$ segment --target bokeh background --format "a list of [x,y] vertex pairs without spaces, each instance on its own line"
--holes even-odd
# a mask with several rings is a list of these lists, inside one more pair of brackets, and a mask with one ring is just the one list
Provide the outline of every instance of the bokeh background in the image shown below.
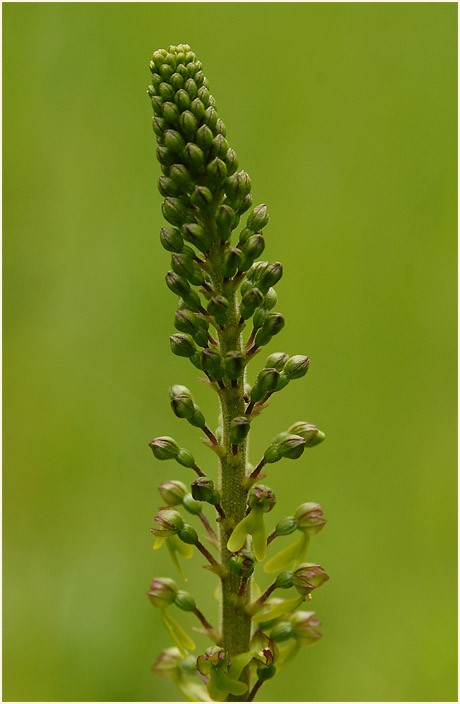
[[[310,354],[310,373],[278,396],[252,434],[252,460],[256,461],[273,435],[298,419],[316,423],[327,432],[327,441],[295,463],[278,464],[269,474],[279,507],[270,517],[273,524],[304,500],[321,501],[330,523],[314,541],[310,556],[324,565],[332,579],[316,596],[314,606],[323,623],[323,642],[301,654],[293,665],[263,690],[263,699],[301,701],[456,700],[456,19],[456,3],[177,4],[171,3],[4,3],[4,448],[4,701],[160,701],[181,698],[172,685],[154,677],[149,668],[169,638],[144,594],[152,577],[173,573],[165,554],[153,553],[149,531],[159,500],[155,487],[166,478],[189,478],[179,465],[155,463],[146,444],[155,435],[172,434],[208,467],[210,460],[197,432],[169,412],[167,388],[172,382],[189,385],[208,418],[217,415],[215,395],[197,382],[194,368],[168,351],[176,300],[163,283],[169,260],[157,237],[162,223],[147,85],[152,50],[188,41],[202,60],[232,145],[252,179],[255,202],[266,202],[270,209],[266,256],[284,262],[285,276],[278,286],[279,308],[286,316],[286,328],[268,350]],[[215,580],[195,562],[187,565],[189,587],[211,620],[216,621]],[[178,613],[182,625],[192,625],[192,616]]]

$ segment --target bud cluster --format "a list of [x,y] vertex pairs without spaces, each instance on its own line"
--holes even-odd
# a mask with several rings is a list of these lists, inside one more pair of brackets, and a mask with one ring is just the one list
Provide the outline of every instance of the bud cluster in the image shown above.
[[[152,670],[161,677],[173,680],[189,701],[222,701],[234,698],[252,701],[263,683],[276,675],[301,645],[311,645],[320,638],[313,612],[296,610],[329,578],[320,564],[305,561],[311,537],[320,532],[326,523],[320,504],[304,501],[293,514],[279,521],[268,536],[266,526],[277,499],[271,488],[260,482],[262,469],[283,459],[299,459],[306,449],[322,442],[325,436],[314,424],[299,421],[275,436],[252,472],[248,460],[248,439],[254,419],[266,409],[269,398],[306,374],[310,365],[309,356],[272,352],[256,375],[252,388],[246,384],[246,369],[258,352],[285,328],[284,315],[277,311],[278,296],[275,288],[283,276],[282,263],[260,260],[265,248],[264,231],[270,220],[266,204],[253,205],[249,174],[240,168],[237,155],[229,143],[200,61],[187,43],[155,51],[150,63],[151,83],[148,88],[161,173],[158,183],[166,225],[160,229],[160,243],[171,259],[165,284],[178,298],[170,347],[173,354],[187,359],[205,375],[201,381],[218,393],[222,415],[214,435],[188,387],[176,383],[168,388],[172,413],[205,433],[204,442],[220,460],[219,480],[200,470],[192,453],[165,434],[148,443],[156,459],[175,461],[199,475],[188,487],[183,481],[164,479],[158,488],[163,503],[154,519],[155,550],[164,544],[181,576],[185,579],[178,557],[190,558],[197,549],[207,561],[206,568],[221,579],[221,623],[218,631],[209,624],[193,597],[168,578],[154,578],[146,595],[158,609],[175,647],[162,651]],[[189,656],[196,644],[169,614],[171,604],[196,616],[213,645],[196,658]],[[252,576],[262,561],[266,573],[276,573],[275,579],[260,596],[252,596]],[[186,523],[179,510],[182,506],[204,528],[208,549],[193,526]],[[273,540],[296,533],[295,541],[267,558]],[[272,597],[272,591],[292,589],[293,598]],[[220,528],[214,530],[206,513],[212,509]]]

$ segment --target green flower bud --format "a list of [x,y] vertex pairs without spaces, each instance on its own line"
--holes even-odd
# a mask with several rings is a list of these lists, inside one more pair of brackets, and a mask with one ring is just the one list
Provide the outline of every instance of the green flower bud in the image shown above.
[[253,574],[255,566],[255,558],[252,552],[243,549],[230,556],[228,563],[228,567],[231,573],[244,578],[248,578]]
[[264,239],[261,234],[256,234],[249,237],[242,249],[243,257],[240,266],[240,271],[245,271],[250,268],[255,260],[263,251],[265,247]]
[[218,207],[216,213],[216,218],[217,230],[221,241],[225,241],[229,238],[231,234],[232,226],[235,216],[234,210],[227,205],[223,204]]
[[267,310],[271,310],[276,305],[278,297],[274,288],[270,287],[268,291],[265,295],[264,302],[264,306]]
[[257,668],[257,676],[259,681],[264,682],[272,678],[276,675],[277,670],[275,665],[270,665],[266,667]]
[[160,509],[157,516],[153,519],[159,526],[159,528],[151,528],[150,531],[158,537],[169,537],[178,533],[183,528],[184,524],[182,517],[176,509]]
[[206,109],[204,117],[204,122],[208,125],[210,129],[214,131],[215,128],[217,124],[217,120],[218,118],[216,109],[212,106],[211,106]]
[[265,367],[277,369],[280,373],[283,370],[286,363],[290,356],[285,353],[273,353],[266,359]]
[[321,431],[314,425],[299,421],[291,426],[288,432],[301,436],[306,442],[306,447],[312,447],[322,442],[325,438],[325,434]]
[[154,455],[158,460],[176,459],[179,452],[179,447],[174,439],[168,436],[163,436],[156,438],[149,443],[149,447],[151,448]]
[[175,396],[171,399],[171,407],[175,415],[179,418],[184,418],[188,419],[192,417],[195,410],[195,406],[193,400],[186,396],[179,395]]
[[255,233],[259,232],[268,224],[269,218],[267,207],[265,204],[262,204],[253,209],[253,210],[249,215],[247,219],[247,227]]
[[246,438],[249,432],[250,428],[250,422],[246,416],[239,416],[234,418],[233,418],[230,424],[229,434],[230,442],[234,445],[238,445],[242,443]]
[[224,374],[224,370],[222,358],[219,353],[213,350],[209,349],[203,349],[201,356],[201,368],[210,375],[210,376],[218,381],[221,380]]
[[151,101],[152,107],[156,116],[161,116],[163,113],[163,99],[158,96],[152,96]]
[[212,315],[218,324],[223,326],[226,322],[228,313],[228,300],[223,296],[217,295],[219,296],[213,296],[210,300],[207,307],[208,312]]
[[182,226],[182,231],[184,239],[192,244],[200,251],[207,253],[211,246],[211,239],[209,233],[200,225],[193,223],[188,223]]
[[172,100],[174,96],[174,89],[167,83],[161,82],[158,88],[158,92],[161,98],[166,101]]
[[276,625],[271,631],[270,636],[272,640],[276,643],[283,642],[295,636],[295,632],[294,627],[289,623],[283,622]]
[[190,281],[191,278],[193,278],[194,272],[193,261],[188,253],[181,252],[183,253],[173,253],[171,259],[171,266],[174,272],[180,276]]
[[244,369],[245,363],[245,357],[241,352],[237,351],[231,351],[226,354],[224,359],[225,371],[227,375],[230,379],[237,379],[242,373]]
[[184,660],[180,652],[175,646],[164,650],[159,654],[155,663],[152,667],[152,672],[163,679],[175,681],[182,676],[180,667]]
[[[195,140],[198,145],[202,150],[206,150],[210,148],[213,142],[213,134],[207,125],[202,125],[196,132]],[[203,108],[204,111],[204,105]]]
[[237,211],[239,216],[240,216],[250,208],[252,204],[253,200],[252,194],[250,192],[243,200],[241,204],[239,204],[238,209]]
[[174,334],[170,336],[170,344],[171,350],[175,355],[183,357],[190,357],[196,350],[195,345],[192,338],[188,335],[184,334]]
[[[156,150],[157,159],[163,167],[169,167],[173,164],[176,159],[175,155],[167,149],[167,147],[163,145],[159,145]],[[163,173],[166,170],[163,168]]]
[[[254,328],[257,329],[262,328],[264,324],[268,314],[268,310],[263,306],[258,307],[254,313],[253,324]],[[271,338],[271,336],[267,333],[262,336],[266,341],[262,343],[266,345]]]
[[[178,108],[181,113],[188,110],[190,106],[190,97],[187,92],[183,89],[179,89],[174,97],[174,101]],[[179,125],[181,122],[179,119]]]
[[212,147],[212,155],[221,159],[223,159],[226,157],[229,146],[227,141],[222,134],[217,134],[213,140]]
[[276,504],[276,496],[268,486],[261,484],[259,484],[252,487],[248,496],[248,504],[250,508],[256,507],[264,512],[270,512]]
[[165,81],[169,80],[173,73],[173,69],[171,65],[164,63],[159,68],[159,72],[161,76]]
[[241,245],[247,242],[247,241],[254,233],[250,230],[247,228],[243,228],[239,236],[239,244]]
[[182,152],[185,146],[185,141],[180,133],[171,129],[167,129],[164,134],[164,143],[167,148],[173,153],[178,154]]
[[227,177],[227,168],[223,160],[217,157],[208,164],[207,169],[207,173],[208,181],[212,189],[212,190],[216,190],[222,186]]
[[303,563],[293,572],[293,585],[301,595],[306,595],[315,589],[320,587],[324,582],[329,580],[329,577],[320,565],[312,563]]
[[290,380],[286,373],[285,374],[284,369],[280,374],[280,376],[276,389],[277,392],[281,390],[286,387]]
[[255,384],[251,392],[251,402],[255,403],[263,398],[268,393],[272,392],[276,387],[280,373],[275,368],[269,368],[267,369],[262,369],[259,373]]
[[183,300],[187,307],[189,309],[193,311],[198,311],[201,307],[201,300],[198,294],[194,290],[190,290],[181,295]]
[[[226,136],[226,129],[225,125],[221,119],[218,119],[216,124],[216,128],[215,129],[218,134],[223,134],[221,135]],[[209,96],[211,97],[209,98],[213,100],[213,96]]]
[[177,607],[182,610],[190,612],[194,612],[196,609],[196,603],[192,596],[188,593],[184,591],[178,590],[175,596],[174,602]]
[[269,265],[262,274],[259,280],[258,285],[261,291],[265,294],[267,293],[269,288],[273,286],[281,279],[283,271],[282,265],[279,261]]
[[180,199],[169,197],[164,200],[162,207],[162,213],[166,220],[173,225],[181,225],[186,222],[189,216],[187,209]]
[[179,120],[179,124],[182,131],[189,139],[194,135],[198,127],[198,123],[195,117],[189,110],[185,110],[181,115]]
[[240,204],[244,199],[251,189],[251,181],[246,171],[236,172],[236,173],[229,177],[225,183],[225,192],[231,204]]
[[169,387],[169,394],[171,399],[178,396],[185,396],[189,398],[193,401],[193,397],[189,389],[182,385],[176,384]]
[[286,365],[284,370],[290,379],[297,379],[303,377],[307,373],[310,363],[310,359],[308,356],[296,355],[289,359]]
[[182,193],[186,193],[190,191],[193,187],[193,182],[189,173],[185,166],[182,164],[173,164],[170,168],[169,174],[171,179],[175,184],[178,190]]
[[207,345],[207,336],[206,329],[202,327],[200,318],[195,314],[187,309],[177,310],[175,314],[174,324],[176,328],[181,332],[191,335],[196,343],[197,344],[203,347]]
[[174,602],[178,591],[178,588],[176,584],[172,579],[166,578],[155,578],[151,584],[147,595],[152,604],[157,607],[162,609],[165,608]]
[[300,505],[294,514],[298,529],[304,531],[311,535],[316,534],[322,530],[327,521],[327,520],[323,518],[323,513],[319,504],[311,502],[307,502]]
[[254,341],[256,346],[261,346],[268,343],[272,337],[280,332],[284,326],[285,323],[284,318],[281,313],[269,313],[266,318],[262,328],[258,332]]
[[207,187],[201,186],[196,186],[190,198],[193,205],[201,211],[205,213],[209,212],[212,208],[213,202],[213,198],[212,193]]
[[282,456],[283,457],[291,459],[297,459],[302,455],[305,448],[305,441],[302,437],[293,434],[289,435],[280,442],[278,446]]
[[183,87],[184,83],[184,80],[182,76],[178,73],[174,73],[171,77],[170,82],[171,85],[175,91],[179,91]]
[[206,86],[202,86],[198,91],[198,98],[202,101],[205,106],[205,107],[209,107],[211,103],[212,96],[211,96],[207,87]]
[[225,160],[227,167],[227,171],[229,176],[234,174],[238,168],[238,158],[236,152],[231,148],[226,151]]
[[272,445],[267,448],[264,454],[264,460],[266,464],[274,463],[282,459],[282,455],[280,449],[278,445]]
[[276,536],[285,536],[290,534],[294,532],[298,527],[298,523],[295,517],[289,516],[279,521],[276,526],[275,530]]
[[165,197],[174,196],[180,195],[179,191],[176,185],[172,179],[168,177],[160,177],[158,180],[158,188],[161,195]]
[[184,448],[180,448],[177,456],[176,461],[183,466],[189,468],[193,468],[195,463],[193,455],[189,451]]
[[184,149],[184,158],[188,167],[192,173],[199,174],[203,172],[204,168],[204,155],[202,150],[197,145],[192,142],[188,142]]
[[158,488],[161,497],[167,506],[172,506],[181,505],[185,496],[187,495],[188,491],[186,486],[182,482],[175,480],[169,480],[162,483]]
[[178,124],[180,113],[178,107],[173,103],[168,101],[163,104],[162,110],[162,114],[167,123],[174,126]]
[[201,505],[199,501],[194,500],[191,494],[187,493],[183,500],[183,505],[186,510],[190,513],[194,515],[201,513]]
[[187,544],[196,545],[198,542],[198,535],[194,528],[189,525],[183,525],[185,526],[178,531],[178,536],[181,541]]
[[245,320],[251,317],[256,309],[260,304],[263,300],[263,295],[258,288],[252,288],[244,294],[241,301],[240,308],[240,313],[241,317]]
[[275,580],[275,584],[277,588],[290,588],[293,584],[293,572],[286,570],[284,570],[278,574]]
[[198,91],[198,90],[197,86],[195,82],[192,78],[188,78],[185,83],[184,87],[191,99],[192,101],[196,98]]
[[200,123],[205,114],[205,107],[201,100],[199,98],[195,98],[192,102],[190,106],[190,109]]
[[200,477],[192,483],[191,488],[192,497],[197,501],[206,502],[216,506],[220,501],[220,494],[215,488],[213,481],[207,477]]
[[157,116],[152,117],[152,126],[154,131],[158,138],[162,138],[164,132],[167,127],[167,123],[164,119]]
[[230,248],[225,252],[224,257],[222,268],[222,273],[225,279],[231,278],[235,275],[240,265],[241,260],[242,256],[242,252],[236,248]]

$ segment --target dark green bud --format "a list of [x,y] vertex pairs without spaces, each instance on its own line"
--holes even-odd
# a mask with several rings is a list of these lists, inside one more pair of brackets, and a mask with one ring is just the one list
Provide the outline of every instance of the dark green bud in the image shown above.
[[160,460],[177,459],[179,451],[179,447],[174,439],[168,436],[163,436],[156,438],[149,443],[149,447],[151,448],[155,458]]
[[263,295],[258,288],[252,288],[244,294],[241,302],[240,309],[240,313],[241,317],[245,320],[251,317],[258,306],[262,303],[263,299]]
[[196,404],[194,407],[194,412],[192,416],[187,419],[189,423],[193,426],[198,428],[203,429],[205,425],[205,419],[203,414],[200,408]]
[[229,146],[227,141],[222,134],[217,134],[213,141],[212,148],[212,152],[213,156],[223,159],[226,157]]
[[233,223],[235,216],[234,210],[227,205],[223,204],[218,207],[216,213],[216,221],[218,233],[221,241],[226,241],[230,237]]
[[183,239],[178,229],[174,228],[162,228],[160,234],[160,240],[162,245],[167,251],[174,252],[181,252],[184,244]]
[[201,368],[210,375],[210,376],[218,381],[222,379],[224,372],[222,358],[219,353],[213,350],[205,348],[201,353]]
[[189,290],[188,292],[184,293],[182,297],[187,308],[194,311],[198,311],[201,307],[201,300],[199,295],[193,290]]
[[279,380],[276,389],[277,392],[281,390],[286,387],[290,380],[286,373],[285,374],[284,369],[280,374]]
[[175,91],[176,91],[180,90],[183,86],[184,84],[184,80],[182,76],[178,73],[174,73],[171,77],[170,79],[170,83]]
[[289,359],[285,366],[284,370],[290,380],[297,379],[303,377],[307,373],[310,363],[310,359],[308,356],[296,355]]
[[185,309],[181,310],[177,310],[175,314],[174,324],[177,330],[192,336],[197,344],[203,347],[207,345],[207,335],[206,330],[202,327],[200,318],[190,311]]
[[271,337],[277,334],[281,331],[285,324],[284,317],[279,313],[269,313],[266,318],[262,328],[256,335],[255,344],[259,346],[266,344],[270,341]]
[[243,254],[240,266],[240,271],[244,271],[248,270],[263,251],[265,247],[265,242],[263,236],[259,234],[256,234],[249,237],[242,248],[242,252]]
[[195,136],[196,142],[201,149],[206,150],[210,148],[213,142],[213,134],[207,125],[202,125],[197,131]]
[[186,486],[182,482],[175,480],[169,480],[162,483],[158,488],[161,497],[167,506],[171,506],[182,505],[184,497],[187,495],[188,491]]
[[195,82],[192,78],[189,78],[185,83],[184,87],[190,97],[191,100],[193,100],[197,97],[198,89]]
[[158,88],[158,92],[161,98],[162,98],[166,101],[171,101],[174,95],[174,90],[171,85],[167,83],[161,82]]
[[259,681],[264,682],[268,680],[273,678],[276,674],[277,670],[275,665],[271,664],[269,666],[256,668],[257,677]]
[[152,123],[153,129],[157,137],[161,138],[163,137],[163,133],[167,127],[167,125],[166,121],[162,118],[156,116],[152,118]]
[[211,298],[208,304],[207,309],[209,313],[213,316],[216,322],[220,325],[224,325],[227,319],[228,311],[228,300],[224,297],[219,295]]
[[170,336],[170,342],[171,350],[175,355],[185,357],[190,357],[196,350],[195,345],[192,338],[188,335],[184,334],[174,334]]
[[288,535],[292,533],[297,529],[298,525],[297,519],[293,516],[289,516],[279,521],[276,526],[275,530],[276,536],[284,536]]
[[245,357],[241,352],[237,351],[231,351],[226,354],[224,359],[225,371],[227,375],[230,379],[237,379],[242,373],[244,369],[245,363]]
[[232,148],[228,149],[225,157],[225,161],[227,166],[228,176],[233,175],[237,171],[238,167],[238,158],[235,151]]
[[204,212],[210,212],[213,202],[213,196],[211,191],[207,187],[201,186],[196,186],[191,196],[191,203],[200,210]]
[[186,110],[181,114],[179,122],[182,131],[188,138],[192,137],[195,133],[197,129],[198,123],[195,117],[189,110]]
[[275,262],[267,267],[261,276],[258,283],[260,290],[265,294],[268,292],[269,288],[273,286],[281,279],[283,271],[281,262]]
[[249,238],[250,237],[254,234],[252,231],[247,228],[243,228],[243,229],[240,234],[239,239],[239,246],[241,246],[246,243]]
[[[222,134],[225,138],[226,134],[226,129],[225,125],[221,119],[218,119],[216,124],[216,128],[215,129],[218,134]],[[210,96],[211,101],[213,100],[213,96]]]
[[173,164],[170,169],[169,175],[172,180],[176,185],[180,192],[186,193],[193,189],[193,182],[191,177],[187,169],[184,165],[180,164]]
[[282,459],[282,455],[278,444],[270,445],[267,449],[264,454],[264,459],[266,463],[274,463]]
[[205,107],[201,100],[199,98],[195,98],[192,102],[190,106],[190,109],[200,123],[205,114]]
[[209,107],[210,104],[210,100],[212,97],[209,92],[208,88],[206,86],[202,86],[198,91],[198,97],[203,103],[205,107]]
[[298,435],[290,434],[282,440],[278,445],[279,450],[283,458],[296,459],[300,457],[303,453],[305,448],[305,439]]
[[179,418],[184,418],[188,419],[193,416],[195,410],[195,406],[193,400],[187,396],[180,395],[174,396],[171,400],[171,407],[175,415]]
[[263,398],[266,394],[275,390],[279,377],[279,372],[274,368],[264,368],[259,373],[256,382],[251,391],[251,402],[255,403]]
[[207,477],[200,477],[191,484],[191,490],[192,496],[195,500],[209,503],[216,506],[220,501],[220,497],[219,492],[215,489],[214,482]]
[[195,601],[192,596],[188,593],[181,590],[176,593],[174,601],[175,605],[182,610],[190,612],[194,612],[196,609],[196,605]]
[[216,190],[222,186],[227,177],[227,168],[225,164],[221,159],[216,157],[208,164],[207,169],[207,176],[210,184],[213,189]]
[[162,114],[167,123],[171,125],[175,125],[178,124],[180,113],[178,107],[172,102],[167,101],[163,105],[162,110]]
[[172,196],[172,197],[180,195],[180,192],[173,180],[169,177],[163,176],[158,179],[158,187],[159,191],[162,196],[167,197]]
[[264,302],[264,306],[267,310],[271,310],[276,305],[277,301],[277,296],[276,292],[274,288],[270,287],[268,291],[265,295]]
[[264,227],[268,224],[269,218],[267,207],[265,204],[262,204],[253,209],[253,210],[249,215],[247,219],[247,227],[251,230],[256,233],[260,232]]
[[198,535],[196,531],[191,526],[186,524],[183,528],[178,531],[178,536],[181,541],[187,544],[197,545],[198,541]]
[[277,369],[280,373],[283,370],[286,363],[289,358],[289,355],[285,353],[273,353],[266,359],[265,367]]
[[284,589],[289,588],[293,585],[293,572],[286,570],[284,570],[278,574],[275,580],[276,587]]
[[162,166],[162,170],[167,173],[167,169],[173,164],[176,159],[175,155],[169,150],[168,150],[166,146],[161,145],[157,147],[156,152],[157,158]]
[[249,193],[244,199],[243,201],[239,206],[237,211],[239,215],[240,216],[250,208],[252,204],[253,198],[251,193]]
[[209,233],[200,225],[193,223],[186,223],[182,228],[182,232],[184,239],[192,244],[203,253],[207,253],[211,246],[211,239]]
[[181,225],[188,220],[188,213],[186,208],[180,199],[171,197],[165,199],[162,205],[162,209],[163,215],[167,221],[173,225]]
[[251,181],[246,171],[236,172],[236,173],[229,177],[225,183],[225,192],[231,204],[240,204],[249,192],[251,188]]
[[242,443],[246,438],[249,432],[250,428],[250,422],[246,416],[239,416],[234,418],[233,418],[230,424],[229,434],[230,442],[234,445],[238,445]]
[[166,276],[166,282],[171,291],[179,296],[185,297],[190,290],[190,286],[187,280],[181,277],[174,272],[173,271],[169,271]]
[[163,114],[163,99],[158,96],[152,96],[151,101],[152,107],[154,111],[155,115],[160,116]]
[[188,280],[192,277],[194,272],[193,265],[193,261],[188,254],[181,253],[173,253],[171,259],[171,265],[174,272]]
[[159,72],[164,81],[168,81],[171,77],[174,71],[173,70],[172,66],[168,63],[163,63],[159,68]]
[[223,261],[222,270],[223,277],[227,279],[231,278],[235,275],[239,267],[242,256],[242,254],[240,250],[236,248],[230,248],[225,252]]
[[190,171],[196,174],[202,173],[204,169],[204,155],[202,150],[197,145],[192,142],[188,142],[184,149],[184,158],[188,167]]
[[183,138],[180,133],[174,130],[169,129],[164,132],[164,143],[167,148],[172,152],[176,154],[181,153],[185,146],[185,142]]
[[187,92],[183,89],[179,89],[174,97],[174,101],[177,106],[182,113],[190,107],[190,98]]
[[314,425],[303,422],[298,422],[293,424],[289,430],[289,432],[300,436],[304,439],[306,443],[306,447],[311,447],[317,445],[325,439],[325,434],[321,431]]
[[255,565],[255,558],[252,552],[243,549],[231,555],[228,562],[228,567],[231,573],[238,576],[246,578],[251,576],[253,574]]
[[217,120],[218,118],[216,109],[212,106],[211,106],[206,109],[204,117],[204,121],[210,128],[213,132],[217,124]]

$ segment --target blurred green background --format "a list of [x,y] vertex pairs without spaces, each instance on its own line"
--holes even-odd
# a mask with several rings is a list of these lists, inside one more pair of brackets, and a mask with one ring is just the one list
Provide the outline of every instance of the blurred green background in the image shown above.
[[[180,697],[172,685],[154,677],[149,669],[168,637],[144,594],[152,577],[173,573],[164,551],[153,554],[149,531],[159,500],[155,487],[166,478],[191,479],[179,465],[155,463],[146,444],[155,435],[172,434],[208,467],[210,459],[195,430],[173,416],[168,407],[168,385],[188,384],[208,418],[217,414],[215,395],[197,383],[194,368],[168,351],[176,300],[163,283],[169,260],[157,237],[162,223],[147,84],[152,50],[187,41],[202,61],[232,145],[252,179],[255,202],[266,202],[270,209],[266,257],[284,262],[285,276],[278,286],[279,308],[286,316],[286,329],[267,350],[310,354],[310,373],[277,397],[251,437],[252,461],[256,461],[273,435],[298,419],[318,423],[328,440],[297,463],[278,464],[269,475],[279,500],[269,527],[304,500],[321,501],[330,523],[312,545],[311,558],[324,564],[332,579],[316,597],[314,607],[323,624],[323,642],[301,654],[293,666],[262,690],[264,700],[319,701],[456,701],[456,48],[457,6],[449,3],[176,4],[172,3],[4,3],[4,441],[4,700],[172,701]],[[204,575],[198,559],[187,566],[190,588],[212,621],[217,619],[214,577]],[[179,613],[181,623],[191,626],[193,618]]]

